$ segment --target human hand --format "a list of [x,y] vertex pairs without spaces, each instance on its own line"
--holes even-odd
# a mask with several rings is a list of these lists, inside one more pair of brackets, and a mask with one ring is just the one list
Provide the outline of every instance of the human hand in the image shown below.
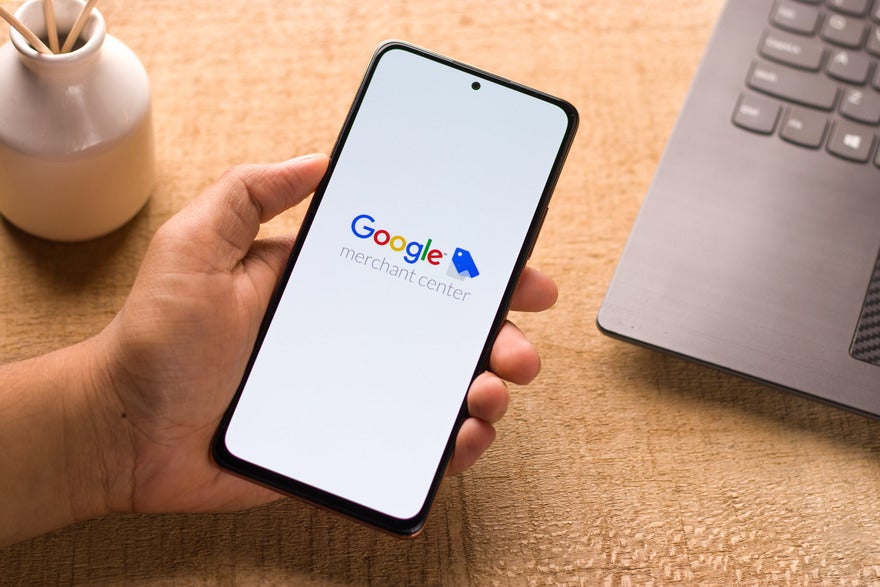
[[[318,154],[267,166],[240,166],[229,172],[156,232],[124,308],[96,339],[106,360],[108,420],[114,428],[115,446],[104,458],[108,472],[106,502],[113,511],[209,511],[239,509],[278,499],[280,495],[220,470],[209,458],[209,443],[244,371],[269,299],[293,244],[293,238],[255,239],[260,225],[311,194],[327,169],[327,157]],[[472,465],[494,440],[494,424],[506,411],[510,399],[504,380],[525,385],[537,375],[541,363],[533,346],[516,327],[507,322],[497,338],[491,354],[489,371],[475,379],[468,393],[469,418],[462,424],[448,472],[457,474]],[[513,310],[538,311],[548,308],[556,300],[556,286],[547,276],[526,268],[512,302]]]

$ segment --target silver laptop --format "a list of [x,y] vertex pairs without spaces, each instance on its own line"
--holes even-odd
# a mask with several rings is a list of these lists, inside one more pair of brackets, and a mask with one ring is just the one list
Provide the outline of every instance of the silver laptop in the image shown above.
[[598,325],[603,332],[866,414],[880,416],[880,0],[729,0],[720,18],[598,314]]

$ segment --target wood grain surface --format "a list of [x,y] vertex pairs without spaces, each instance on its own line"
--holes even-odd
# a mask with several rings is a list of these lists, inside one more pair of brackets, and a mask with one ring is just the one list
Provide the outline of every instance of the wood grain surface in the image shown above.
[[[276,161],[292,155],[331,148],[372,51],[385,38],[401,38],[569,99],[581,110],[581,127],[532,261],[557,279],[562,294],[556,307],[544,314],[513,316],[543,351],[543,373],[532,386],[513,388],[513,402],[491,450],[471,471],[445,482],[424,534],[412,541],[398,541],[293,500],[231,515],[118,515],[91,521],[0,550],[0,584],[297,584],[596,585],[729,584],[880,585],[880,423],[603,337],[594,326],[597,309],[721,6],[721,0],[586,2],[540,0],[225,1],[107,0],[100,5],[109,29],[139,55],[152,78],[159,182],[147,208],[121,231],[92,242],[66,246],[40,241],[0,222],[0,361],[13,361],[77,341],[100,330],[122,305],[153,231],[233,163]],[[265,233],[294,231],[304,211],[298,208],[268,225]]]

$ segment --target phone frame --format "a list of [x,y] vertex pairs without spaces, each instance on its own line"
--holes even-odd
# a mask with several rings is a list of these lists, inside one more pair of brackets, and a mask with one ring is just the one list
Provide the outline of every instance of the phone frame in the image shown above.
[[[225,434],[301,250],[362,103],[378,64],[384,54],[392,50],[404,50],[465,72],[481,81],[489,81],[556,105],[566,113],[568,125],[526,234],[471,380],[487,369],[492,346],[506,319],[512,295],[526,262],[530,256],[548,208],[549,201],[574,138],[578,124],[578,114],[574,106],[563,100],[402,41],[387,41],[378,47],[372,57],[332,151],[327,172],[317,188],[303,220],[291,253],[267,308],[252,351],[238,388],[221,420],[211,445],[211,457],[218,466],[234,474],[284,494],[298,498],[399,537],[414,537],[423,528],[450,459],[460,427],[468,415],[466,393],[422,508],[413,518],[400,519],[353,502],[318,488],[241,459],[230,453],[225,445]],[[403,430],[401,434],[409,434],[410,430]]]

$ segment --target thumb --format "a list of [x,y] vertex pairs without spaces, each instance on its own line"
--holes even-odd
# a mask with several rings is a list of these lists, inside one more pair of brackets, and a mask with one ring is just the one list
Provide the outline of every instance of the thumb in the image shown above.
[[179,226],[194,244],[213,252],[214,258],[223,268],[230,268],[236,264],[246,255],[258,233],[260,223],[265,222],[302,200],[314,191],[327,169],[328,157],[322,154],[313,154],[300,157],[280,163],[265,165],[243,165],[232,168],[178,215],[183,227]]

